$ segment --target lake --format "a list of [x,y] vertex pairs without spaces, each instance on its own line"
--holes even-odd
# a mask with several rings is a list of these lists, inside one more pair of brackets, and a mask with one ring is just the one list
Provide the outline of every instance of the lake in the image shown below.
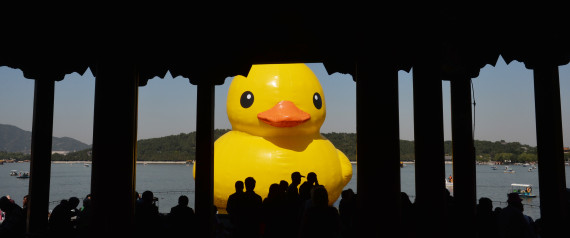
[[[137,174],[136,189],[140,193],[146,190],[152,191],[159,199],[158,204],[160,212],[165,213],[169,212],[171,207],[176,206],[179,195],[187,195],[190,200],[190,206],[194,208],[194,180],[192,174],[193,165],[175,164],[137,164]],[[490,165],[476,165],[477,183],[477,200],[481,197],[487,197],[494,201],[494,207],[505,207],[510,184],[515,183],[533,184],[533,193],[539,194],[538,179],[538,169],[528,172],[528,168],[521,165],[509,165],[516,173],[503,173],[504,166],[498,166],[498,170],[493,170]],[[50,209],[54,208],[60,200],[75,196],[81,199],[90,192],[91,167],[87,167],[82,163],[67,164],[53,163],[51,170],[50,201]],[[28,179],[20,179],[9,175],[10,170],[29,170],[29,163],[7,163],[0,166],[0,196],[9,195],[21,206],[23,196],[28,193]],[[411,197],[412,203],[415,197],[415,165],[407,164],[401,170],[401,191],[405,192]],[[535,219],[540,217],[539,203],[540,197],[524,199],[525,209],[524,213]],[[356,165],[353,163],[353,177],[345,189],[352,188],[356,193]],[[569,174],[570,166],[565,166],[566,174],[566,184],[570,184]],[[452,165],[446,164],[446,177],[452,174]],[[335,204],[338,208],[339,199]]]

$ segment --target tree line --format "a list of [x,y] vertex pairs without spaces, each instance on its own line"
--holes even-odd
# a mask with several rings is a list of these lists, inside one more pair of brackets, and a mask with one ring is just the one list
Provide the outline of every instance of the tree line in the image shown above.
[[[184,161],[195,160],[195,153],[196,145],[195,132],[191,132],[157,138],[139,140],[137,144],[137,161]],[[474,140],[476,155],[476,160],[480,162],[496,161],[518,163],[535,162],[537,159],[536,152],[536,147],[522,144],[518,142],[506,142],[502,140],[493,142],[488,141]],[[356,133],[342,133],[332,132],[321,134],[328,139],[352,161],[356,161]],[[67,155],[55,154],[52,155],[52,161],[91,161],[91,149],[86,149],[80,151],[68,153]],[[415,159],[414,150],[414,141],[400,140],[400,161],[412,161]],[[14,159],[17,160],[24,160],[29,159],[29,154],[0,152],[0,160]],[[452,141],[444,141],[444,151],[446,155],[452,155]],[[228,129],[216,129],[214,132],[214,139],[218,138],[230,130]],[[565,153],[565,160],[569,159],[569,154]],[[382,151],[378,151],[379,157],[382,157]]]

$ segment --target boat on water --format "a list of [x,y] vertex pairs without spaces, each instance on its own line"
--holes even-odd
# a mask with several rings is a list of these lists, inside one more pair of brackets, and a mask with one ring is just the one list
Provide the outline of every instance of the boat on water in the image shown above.
[[18,176],[18,171],[16,170],[11,170],[10,172],[10,176]]
[[445,183],[446,188],[450,189],[453,188],[453,182],[449,182],[446,178]]
[[18,173],[20,174],[16,177],[18,178],[20,178],[24,179],[29,178],[30,173],[27,171],[23,171]]
[[513,183],[512,185],[511,183],[511,188],[509,191],[509,193],[518,193],[520,197],[524,197],[531,198],[537,197],[537,195],[533,194],[532,191],[533,191],[532,186],[531,184],[521,184]]
[[453,189],[453,178],[450,174],[449,178],[445,179],[445,184],[447,189]]
[[511,168],[510,168],[507,166],[505,166],[504,174],[505,173],[515,173],[515,171]]
[[492,166],[491,169],[493,170],[497,170],[498,169],[497,166]]

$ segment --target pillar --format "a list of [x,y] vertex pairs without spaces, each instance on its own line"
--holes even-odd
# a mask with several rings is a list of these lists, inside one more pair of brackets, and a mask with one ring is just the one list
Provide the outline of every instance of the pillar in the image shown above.
[[424,237],[445,237],[445,198],[444,194],[445,188],[445,178],[443,123],[443,115],[442,82],[440,76],[440,71],[439,64],[426,59],[419,63],[416,63],[413,68],[413,101],[414,123],[415,151],[415,173],[416,197],[415,202],[417,210],[418,229]]
[[462,237],[475,237],[474,228],[476,205],[476,178],[475,151],[473,137],[471,97],[471,80],[468,76],[460,77],[453,78],[450,82],[452,139],[453,165],[453,179],[454,187],[453,187],[455,206],[455,210],[461,212],[455,214],[454,220],[461,220],[457,227],[459,231],[463,231],[459,235]]
[[96,74],[92,156],[92,168],[91,187],[93,212],[91,225],[93,237],[134,237],[135,182],[136,178],[135,170],[136,160],[137,120],[138,88],[138,75],[135,65],[128,63],[128,59],[109,59],[99,62],[96,68]]
[[27,221],[27,232],[32,236],[44,234],[47,230],[48,221],[50,182],[53,121],[54,99],[54,94],[55,82],[49,79],[45,80],[35,79],[34,97],[33,118],[32,132],[30,174],[29,185],[29,193]]
[[401,189],[400,180],[399,120],[398,95],[398,77],[396,68],[372,62],[358,63],[358,69],[356,77],[356,93],[357,167],[358,218],[357,227],[358,237],[379,237],[400,233],[400,193]]
[[566,183],[565,176],[565,170],[563,154],[563,145],[562,122],[559,81],[558,68],[556,65],[545,65],[535,66],[534,73],[535,107],[536,119],[537,149],[538,159],[541,217],[543,224],[544,237],[555,237],[559,234],[564,234],[564,228],[569,224],[562,221],[568,217],[565,196]]
[[213,82],[204,81],[197,84],[197,104],[196,127],[196,152],[195,199],[195,208],[197,224],[197,237],[214,237],[214,223],[215,219],[213,211],[213,198],[214,186],[213,187],[214,170],[214,103],[215,88]]

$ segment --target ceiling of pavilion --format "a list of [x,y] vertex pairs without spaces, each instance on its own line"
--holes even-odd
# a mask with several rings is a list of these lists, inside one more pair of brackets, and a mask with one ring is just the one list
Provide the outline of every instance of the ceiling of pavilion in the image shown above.
[[62,10],[57,12],[19,11],[1,17],[2,22],[11,22],[4,26],[0,40],[0,65],[21,69],[26,78],[45,80],[62,80],[66,74],[75,72],[82,74],[89,68],[96,74],[97,65],[109,63],[138,67],[142,86],[153,77],[164,77],[169,70],[173,77],[182,76],[190,79],[191,83],[212,82],[221,85],[227,76],[246,75],[251,65],[256,63],[323,62],[329,73],[353,73],[357,62],[368,61],[386,67],[409,71],[415,64],[427,61],[440,61],[444,78],[458,74],[476,78],[482,66],[495,64],[500,54],[507,63],[515,60],[524,62],[528,69],[545,63],[564,65],[570,61],[569,17],[563,7],[538,5],[501,7],[495,6],[424,6],[402,4],[387,6],[285,6],[261,8],[251,8],[240,6],[229,6],[206,9],[197,6],[181,9],[162,5],[150,12],[154,5],[142,10],[124,9],[105,11]]

